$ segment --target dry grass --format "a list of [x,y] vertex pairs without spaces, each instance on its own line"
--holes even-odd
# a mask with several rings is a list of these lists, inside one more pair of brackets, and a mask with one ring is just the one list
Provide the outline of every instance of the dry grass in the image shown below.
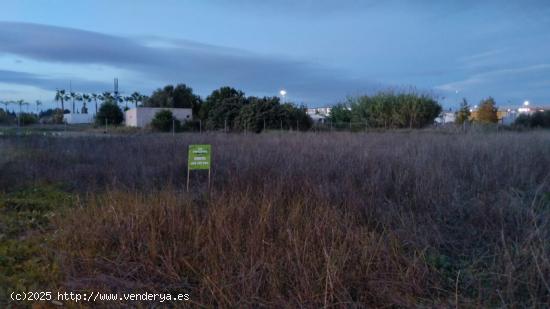
[[[414,306],[473,307],[499,306],[546,307],[550,305],[550,136],[545,132],[461,135],[425,132],[367,134],[271,134],[250,136],[226,135],[155,135],[102,138],[0,138],[0,184],[13,186],[47,182],[70,182],[82,196],[78,206],[67,216],[58,220],[57,242],[68,288],[77,289],[172,291],[189,291],[194,302],[210,307],[315,307]],[[187,144],[212,143],[214,152],[213,189],[206,193],[204,175],[196,175],[193,194],[183,193]]]

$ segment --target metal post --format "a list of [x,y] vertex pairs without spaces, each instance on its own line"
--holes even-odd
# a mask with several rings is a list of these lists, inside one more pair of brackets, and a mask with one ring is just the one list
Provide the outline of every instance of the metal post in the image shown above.
[[174,137],[175,133],[175,120],[173,117],[172,122],[172,134]]
[[202,120],[199,120],[199,133],[202,133]]
[[208,172],[208,188],[210,191],[211,183],[211,170],[209,167]]
[[189,182],[190,176],[189,165],[187,168],[187,180],[186,187],[186,191],[189,192]]
[[282,132],[283,128],[282,119],[281,121],[280,119],[280,129]]

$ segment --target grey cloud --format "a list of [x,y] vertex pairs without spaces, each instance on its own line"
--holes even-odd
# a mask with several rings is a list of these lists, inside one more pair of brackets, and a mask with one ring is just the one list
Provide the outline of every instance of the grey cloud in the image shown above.
[[[5,83],[32,86],[47,90],[52,90],[60,87],[60,85],[65,85],[69,82],[67,81],[30,73],[5,70],[0,70],[0,82]],[[86,89],[86,91],[95,92],[99,92],[104,91],[112,87],[110,84],[80,79],[71,80],[75,89]]]
[[0,22],[0,52],[10,53],[38,60],[57,62],[86,63],[107,63],[107,64],[140,62],[147,61],[148,57],[153,55],[142,49],[138,52],[131,52],[141,46],[127,39],[81,30],[27,23],[11,22]]
[[[227,85],[238,87],[252,94],[275,94],[279,88],[284,87],[296,95],[293,97],[306,103],[323,104],[342,98],[347,94],[369,90],[379,85],[368,80],[361,80],[348,78],[345,72],[306,61],[257,54],[242,50],[183,40],[164,40],[164,44],[147,44],[147,40],[133,39],[74,29],[35,24],[12,22],[0,22],[0,53],[12,54],[41,61],[66,63],[103,64],[135,71],[145,80],[154,80],[151,82],[184,82],[204,93],[220,86]],[[42,77],[36,81],[42,86],[47,84]],[[153,38],[162,43],[163,38]],[[30,82],[32,78],[28,78],[24,81]]]

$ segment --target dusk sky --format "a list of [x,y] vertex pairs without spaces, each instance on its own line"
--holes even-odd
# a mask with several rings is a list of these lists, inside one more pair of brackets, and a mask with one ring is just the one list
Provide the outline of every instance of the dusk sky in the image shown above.
[[313,106],[326,106],[345,100],[346,96],[372,93],[379,90],[414,88],[438,95],[446,108],[455,108],[463,96],[473,105],[484,97],[493,96],[499,106],[518,106],[526,99],[537,105],[550,105],[550,1],[438,1],[434,0],[418,1],[285,0],[275,1],[242,0],[150,1],[90,1],[2,0],[0,12],[0,100],[52,101],[56,88],[69,88],[69,80],[76,92],[99,92],[112,90],[112,79],[118,76],[121,92],[129,94],[136,90],[148,95],[155,89],[168,84],[185,83],[203,97],[218,87],[228,85],[241,89],[250,95],[275,96],[283,88],[288,91],[288,100]]

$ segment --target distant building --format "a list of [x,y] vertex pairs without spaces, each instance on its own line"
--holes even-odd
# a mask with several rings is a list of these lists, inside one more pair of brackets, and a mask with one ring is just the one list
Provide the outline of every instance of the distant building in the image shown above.
[[499,119],[499,123],[506,125],[510,125],[514,123],[516,119],[519,114],[517,110],[511,109],[507,109],[505,112],[503,111],[500,112],[500,116],[497,112],[497,116]]
[[330,115],[331,109],[333,108],[329,107],[321,107],[319,108],[308,108],[306,112],[311,117],[314,122],[319,122],[323,123]]
[[450,110],[449,111],[445,111],[440,114],[434,121],[439,124],[443,124],[454,123],[456,117],[455,112],[454,112]]
[[145,127],[150,124],[156,113],[162,110],[170,110],[175,118],[182,122],[184,122],[192,120],[192,108],[165,108],[139,107],[137,108],[133,108],[125,111],[125,122],[126,126],[135,127]]
[[93,123],[94,121],[94,116],[93,114],[83,113],[79,114],[72,113],[68,114],[64,114],[63,117],[63,121],[68,124],[86,124]]
[[308,114],[314,114],[321,115],[326,117],[330,116],[330,113],[332,108],[330,107],[320,107],[318,108],[308,108],[307,111]]
[[[497,118],[499,123],[504,123],[505,121],[504,122],[505,118],[507,123],[509,120],[513,115],[516,111],[509,109],[498,109],[497,112]],[[479,111],[476,109],[472,109],[471,112],[470,119],[474,121],[478,119],[479,115]]]
[[536,112],[540,112],[549,111],[550,109],[550,108],[546,107],[536,107],[524,106],[522,107],[517,109],[517,112],[520,114],[526,114],[530,115]]

